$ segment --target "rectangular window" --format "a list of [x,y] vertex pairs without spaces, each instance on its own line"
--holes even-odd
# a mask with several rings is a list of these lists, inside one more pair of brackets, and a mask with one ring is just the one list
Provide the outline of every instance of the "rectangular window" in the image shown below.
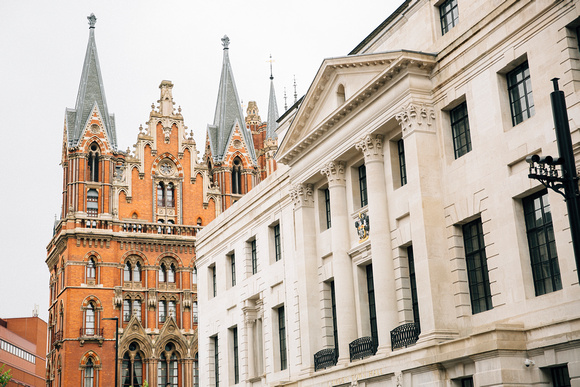
[[130,320],[131,314],[131,301],[127,299],[123,301],[123,320],[124,322],[128,322]]
[[458,106],[450,111],[451,125],[452,129],[455,158],[456,159],[471,151],[472,147],[471,144],[470,131],[468,118],[467,105],[465,101]]
[[216,297],[217,293],[217,283],[216,272],[216,268],[214,265],[212,268],[211,266],[212,282],[212,287],[213,293],[212,291],[213,297]]
[[567,365],[556,367],[551,368],[551,372],[552,382],[554,387],[571,387],[571,382]]
[[168,306],[168,315],[176,319],[176,301],[169,301]]
[[280,224],[278,224],[273,227],[274,237],[275,258],[275,261],[279,261],[282,257],[281,256],[281,251],[280,230]]
[[399,164],[400,180],[401,186],[407,185],[406,165],[403,139],[399,139],[397,143],[398,153]]
[[463,235],[465,250],[468,279],[472,309],[473,314],[489,310],[493,308],[490,288],[486,254],[481,219],[477,219],[463,226]]
[[285,323],[285,311],[283,306],[278,308],[278,331],[279,335],[280,355],[280,369],[284,371],[287,367],[287,350],[286,346]]
[[375,348],[375,350],[378,346],[378,333],[376,311],[374,290],[373,275],[372,265],[368,265],[366,268],[368,298],[369,310],[369,314],[371,334]]
[[472,377],[468,377],[468,378],[461,379],[461,387],[472,387],[474,386],[473,382],[473,378]]
[[441,25],[442,35],[446,34],[446,33],[458,23],[458,7],[457,0],[447,0],[439,6]]
[[326,227],[327,229],[331,228],[331,217],[330,198],[330,193],[328,188],[323,190],[324,192],[325,209],[326,219]]
[[219,387],[219,353],[218,336],[213,337],[214,361],[214,367],[215,387]]
[[358,168],[359,176],[359,186],[361,203],[361,207],[367,206],[368,202],[367,191],[366,170],[366,165],[364,164]]
[[164,323],[166,319],[166,305],[165,301],[160,301],[159,304],[159,321],[160,323]]
[[231,276],[231,285],[232,287],[236,286],[236,278],[235,259],[235,254],[231,254],[230,257]]
[[233,347],[233,352],[234,374],[234,384],[238,384],[239,382],[239,369],[238,348],[238,332],[237,327],[236,327],[232,329]]
[[508,88],[513,127],[514,126],[533,116],[535,112],[534,103],[532,92],[530,73],[527,60],[506,75]]
[[336,305],[335,290],[334,281],[330,281],[331,299],[332,316],[333,328],[334,343],[335,349],[335,355],[338,359],[338,352],[339,348],[338,339],[337,318],[336,311]]
[[251,252],[251,258],[252,274],[256,274],[257,272],[257,250],[256,241],[255,239],[250,242]]
[[196,323],[198,322],[198,305],[197,301],[194,301],[193,304],[193,322]]
[[523,204],[529,249],[530,253],[533,277],[536,296],[541,295],[562,289],[560,273],[553,228],[550,206],[548,200],[548,195],[546,189],[523,200]]
[[413,314],[413,318],[416,328],[418,334],[420,334],[420,318],[418,305],[418,301],[416,281],[414,260],[413,247],[409,246],[407,249],[407,253],[409,269],[409,276],[411,292],[412,308]]
[[132,313],[140,322],[141,318],[141,301],[139,300],[133,300],[133,308]]
[[199,367],[198,354],[196,353],[193,363],[193,387],[199,387]]

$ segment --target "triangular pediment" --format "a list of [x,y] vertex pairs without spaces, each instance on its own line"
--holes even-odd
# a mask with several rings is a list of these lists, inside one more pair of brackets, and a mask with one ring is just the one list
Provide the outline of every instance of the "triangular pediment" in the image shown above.
[[133,315],[128,323],[119,339],[119,348],[122,348],[130,343],[130,342],[135,341],[140,342],[142,350],[146,350],[146,348],[150,348],[152,345],[150,338],[146,332],[137,316]]
[[83,127],[84,129],[79,138],[79,146],[82,147],[84,146],[85,142],[90,141],[96,137],[102,145],[106,144],[106,148],[101,147],[101,151],[103,152],[107,151],[108,152],[112,150],[111,141],[110,143],[109,135],[105,127],[105,122],[102,116],[97,103],[95,102],[92,109],[91,113],[88,117]]
[[435,64],[435,54],[429,54],[406,51],[393,51],[373,54],[367,54],[328,59],[324,60],[285,136],[279,148],[276,159],[284,163],[288,163],[337,123],[353,114],[379,93],[384,92],[384,86],[388,84],[401,73],[412,67],[428,74]]

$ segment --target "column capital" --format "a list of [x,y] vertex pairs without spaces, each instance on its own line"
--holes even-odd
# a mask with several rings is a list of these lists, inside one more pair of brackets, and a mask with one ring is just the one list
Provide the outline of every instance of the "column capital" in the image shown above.
[[320,172],[327,177],[329,183],[329,187],[338,186],[346,186],[345,173],[345,161],[330,161]]
[[396,118],[402,128],[403,136],[404,136],[411,132],[418,130],[429,132],[434,132],[436,128],[432,125],[435,120],[435,112],[432,107],[423,103],[421,104],[411,102],[406,106],[401,108],[401,112],[395,115]]
[[383,161],[383,136],[379,134],[369,134],[364,137],[355,144],[355,148],[363,153],[366,162],[379,161]]
[[313,207],[314,203],[313,196],[313,185],[305,183],[303,184],[299,183],[294,185],[290,191],[290,195],[292,200],[294,204],[294,208],[297,209],[303,207]]

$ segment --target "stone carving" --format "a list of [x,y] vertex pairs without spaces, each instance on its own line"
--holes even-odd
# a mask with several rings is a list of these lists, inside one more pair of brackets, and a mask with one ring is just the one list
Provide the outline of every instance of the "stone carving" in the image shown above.
[[227,35],[223,35],[225,36],[221,39],[224,49],[228,49],[229,47],[230,40],[228,36]]
[[396,375],[396,387],[403,387],[403,377],[402,372],[398,372]]
[[172,130],[172,128],[170,127],[163,127],[164,137],[165,143],[169,143],[170,141],[170,137]]
[[173,166],[168,162],[164,162],[160,164],[159,167],[160,172],[164,175],[169,175],[171,174],[173,170]]
[[401,112],[395,115],[395,117],[401,126],[404,133],[413,130],[421,129],[430,131],[434,130],[431,127],[435,119],[435,114],[434,109],[423,104],[420,105],[409,103],[406,107],[402,108]]
[[365,158],[365,162],[374,161],[383,161],[383,135],[367,135],[355,144],[355,148],[363,153]]
[[123,303],[122,289],[120,286],[116,286],[114,290],[115,292],[113,303],[116,308],[120,308],[121,307]]
[[320,172],[327,177],[329,183],[329,187],[340,185],[344,186],[346,185],[345,176],[345,161],[330,161]]
[[359,243],[361,243],[365,241],[369,238],[370,227],[369,216],[365,213],[359,213],[357,217],[355,219],[355,227],[357,231],[359,238]]
[[191,291],[189,290],[185,290],[183,294],[183,300],[182,304],[184,309],[190,309],[192,304],[191,295]]
[[156,291],[155,289],[149,289],[148,302],[148,307],[151,309],[155,309],[156,307],[157,302]]
[[313,184],[295,184],[290,191],[290,195],[296,209],[297,208],[304,206],[308,207],[312,207],[314,203],[313,196]]

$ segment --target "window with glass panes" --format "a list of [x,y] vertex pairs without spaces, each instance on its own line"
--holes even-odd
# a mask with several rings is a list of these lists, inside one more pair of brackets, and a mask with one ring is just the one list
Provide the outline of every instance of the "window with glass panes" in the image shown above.
[[375,350],[378,346],[378,332],[375,300],[374,289],[373,274],[372,265],[368,265],[366,268],[367,286],[369,310],[369,316],[371,332],[371,336],[373,340]]
[[457,0],[447,0],[439,6],[441,24],[442,36],[446,33],[458,23],[458,7]]
[[214,265],[211,269],[212,278],[213,296],[214,298],[217,294],[217,283],[216,272],[216,268]]
[[450,111],[451,125],[453,137],[454,150],[456,159],[471,151],[472,147],[471,142],[467,108],[466,102],[464,102]]
[[404,148],[404,144],[403,139],[401,139],[397,141],[398,156],[399,163],[400,181],[401,186],[407,185],[406,164]]
[[166,301],[159,301],[159,321],[160,323],[164,323],[165,322],[167,317],[166,306]]
[[489,310],[493,308],[490,288],[489,277],[481,219],[477,219],[463,226],[463,235],[465,250],[468,279],[472,309],[473,314]]
[[218,336],[213,337],[214,351],[214,370],[215,386],[218,387],[219,385],[219,351]]
[[327,229],[331,228],[331,218],[330,197],[330,193],[328,188],[323,190],[324,196],[325,207],[326,221],[326,227]]
[[472,387],[474,386],[473,379],[472,377],[468,377],[468,378],[461,379],[461,387]]
[[552,381],[554,387],[571,387],[571,382],[567,365],[562,366],[554,367],[550,369],[551,373]]
[[407,253],[409,269],[409,276],[411,292],[412,307],[414,323],[415,323],[417,334],[420,334],[421,331],[420,326],[420,318],[419,314],[418,301],[416,280],[414,260],[413,247],[409,246],[407,249]]
[[251,258],[252,274],[256,274],[257,272],[257,250],[256,241],[255,239],[250,242],[251,252]]
[[338,358],[339,352],[338,337],[337,320],[336,309],[336,305],[335,290],[334,281],[330,281],[331,297],[331,306],[332,312],[333,330],[335,353],[336,358]]
[[199,368],[198,353],[196,353],[194,358],[193,365],[193,387],[199,387]]
[[233,347],[233,352],[234,374],[234,383],[237,384],[239,383],[239,368],[238,347],[238,332],[237,327],[236,327],[232,329]]
[[284,371],[287,367],[287,350],[286,346],[285,323],[285,311],[283,306],[278,308],[278,330],[279,336],[280,358],[280,369]]
[[280,230],[280,225],[278,224],[273,227],[274,239],[275,256],[275,260],[278,261],[281,259],[281,251]]
[[523,203],[528,243],[530,254],[533,278],[536,296],[541,295],[562,289],[561,279],[553,228],[550,206],[547,191],[544,190],[540,192],[524,199]]
[[507,80],[510,105],[513,127],[534,115],[535,111],[529,67],[527,60],[506,75]]
[[367,189],[366,172],[366,168],[365,163],[358,168],[359,176],[359,189],[360,193],[361,207],[367,206],[368,202]]
[[235,254],[231,254],[230,257],[231,276],[231,285],[232,287],[236,286],[236,278],[235,259]]

